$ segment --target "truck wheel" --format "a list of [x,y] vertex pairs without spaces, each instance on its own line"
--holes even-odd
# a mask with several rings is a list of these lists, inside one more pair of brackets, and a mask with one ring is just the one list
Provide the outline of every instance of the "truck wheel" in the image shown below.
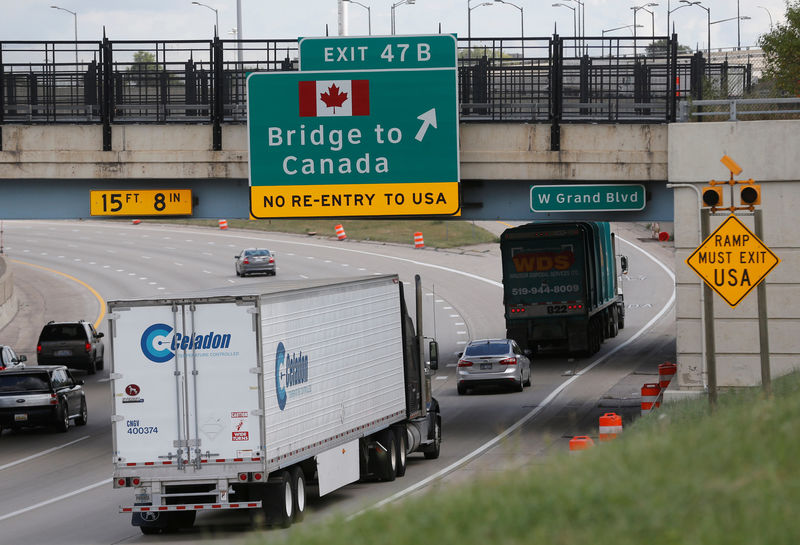
[[397,444],[395,438],[395,432],[390,428],[379,433],[376,440],[381,444],[386,451],[382,458],[381,469],[381,480],[388,481],[394,481],[397,475]]
[[424,451],[424,455],[425,459],[436,459],[440,456],[441,434],[441,417],[438,413],[435,418],[434,436],[433,443]]
[[291,526],[294,512],[294,504],[295,502],[291,484],[291,477],[288,471],[284,470],[279,472],[277,476],[267,484],[266,496],[263,505],[267,519],[272,525],[287,528]]
[[624,321],[625,323],[624,311],[618,313],[618,329],[620,330],[624,329]]
[[70,423],[68,407],[65,400],[59,407],[57,411],[57,420],[55,424],[58,431],[63,432],[67,432],[70,426]]
[[294,466],[291,471],[291,478],[292,490],[294,501],[293,512],[294,510],[293,519],[295,522],[299,522],[304,518],[306,503],[306,486],[304,474],[300,466]]
[[396,477],[403,477],[405,474],[407,466],[407,433],[404,426],[397,426],[394,430],[395,434],[396,448]]
[[81,407],[79,416],[75,420],[75,424],[79,426],[83,426],[87,424],[88,420],[88,412],[86,402],[84,397],[81,401]]
[[94,375],[96,372],[96,359],[93,357],[89,362],[87,368],[87,373],[90,375]]

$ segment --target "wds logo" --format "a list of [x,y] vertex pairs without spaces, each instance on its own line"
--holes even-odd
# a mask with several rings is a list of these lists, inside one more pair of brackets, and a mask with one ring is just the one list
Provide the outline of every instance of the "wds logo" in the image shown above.
[[219,334],[212,331],[207,334],[191,334],[173,333],[173,328],[166,324],[157,323],[150,326],[143,332],[140,343],[143,354],[150,360],[156,363],[165,363],[174,357],[176,349],[189,350],[225,349],[230,347],[231,334]]
[[275,374],[276,386],[276,392],[279,408],[284,411],[288,395],[286,389],[308,382],[308,356],[300,352],[298,356],[293,353],[287,357],[285,348],[283,343],[279,341],[276,352]]
[[543,251],[535,252],[525,251],[515,254],[512,258],[516,272],[546,272],[554,269],[560,271],[569,269],[575,261],[574,253],[568,249],[560,251]]

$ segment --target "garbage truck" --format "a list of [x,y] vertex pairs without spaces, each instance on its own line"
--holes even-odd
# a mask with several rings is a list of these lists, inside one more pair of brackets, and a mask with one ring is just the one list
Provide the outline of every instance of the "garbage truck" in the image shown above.
[[607,222],[536,222],[507,229],[501,235],[501,248],[504,312],[507,335],[523,348],[535,352],[540,349],[547,348],[588,355],[596,353],[605,339],[615,337],[624,326],[625,308],[621,279],[628,269],[628,257],[616,255],[615,236]]
[[303,517],[310,491],[321,496],[358,480],[392,480],[405,474],[408,454],[419,452],[428,460],[440,456],[441,420],[438,402],[431,396],[431,376],[438,367],[438,344],[422,334],[421,278],[415,277],[416,325],[408,313],[403,284],[397,275],[247,284],[222,289],[153,298],[114,300],[107,302],[111,356],[113,487],[130,489],[130,502],[119,507],[144,534],[170,532],[193,526],[198,511],[245,509],[272,524],[286,527]]

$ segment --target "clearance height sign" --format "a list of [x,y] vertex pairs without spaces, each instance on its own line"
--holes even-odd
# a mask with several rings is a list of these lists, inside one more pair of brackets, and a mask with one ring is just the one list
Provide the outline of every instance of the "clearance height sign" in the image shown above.
[[455,69],[420,69],[254,73],[247,79],[251,204],[251,215],[255,218],[301,217],[455,215],[459,213],[458,119]]

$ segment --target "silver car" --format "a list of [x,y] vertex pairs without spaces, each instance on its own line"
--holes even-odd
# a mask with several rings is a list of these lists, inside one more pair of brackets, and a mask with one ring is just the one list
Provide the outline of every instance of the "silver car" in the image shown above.
[[530,386],[532,374],[530,356],[530,350],[523,351],[515,341],[510,339],[483,339],[469,342],[465,350],[460,356],[457,366],[457,390],[459,395],[465,394],[468,388],[479,385],[491,385],[510,386],[516,391],[522,391],[524,386]]
[[275,254],[267,249],[250,248],[244,250],[235,256],[235,271],[237,276],[245,276],[249,274],[262,273],[273,276],[276,275],[276,267]]

